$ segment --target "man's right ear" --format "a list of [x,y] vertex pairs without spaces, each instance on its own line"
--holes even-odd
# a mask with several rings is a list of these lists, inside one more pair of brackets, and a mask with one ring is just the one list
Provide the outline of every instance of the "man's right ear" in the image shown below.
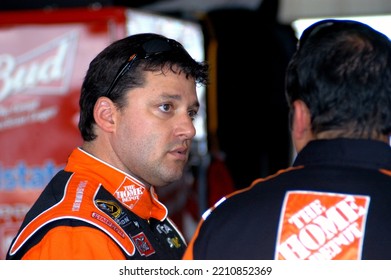
[[109,98],[105,97],[100,97],[96,102],[94,108],[94,118],[97,125],[99,127],[103,130],[107,132],[111,132],[114,130],[115,124],[115,116],[116,108],[114,103]]
[[296,151],[300,151],[310,140],[314,139],[314,136],[312,132],[311,119],[311,114],[309,109],[303,101],[299,100],[295,100],[293,103],[293,111],[291,129],[292,140],[293,140],[296,150]]

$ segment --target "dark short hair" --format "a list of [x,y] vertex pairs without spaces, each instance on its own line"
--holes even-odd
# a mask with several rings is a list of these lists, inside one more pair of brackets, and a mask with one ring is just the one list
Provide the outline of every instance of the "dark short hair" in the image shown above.
[[307,28],[303,33],[298,43],[298,47],[287,68],[286,77],[286,97],[292,113],[292,102],[299,99],[305,102],[311,113],[311,121],[313,132],[317,133],[328,130],[343,131],[355,138],[374,138],[391,133],[391,44],[388,37],[365,24],[357,21],[329,19],[320,21]]
[[[194,79],[198,85],[206,85],[208,80],[208,66],[206,62],[198,62],[192,58],[180,43],[159,34],[149,33],[140,33],[123,38],[114,42],[108,46],[102,51],[91,61],[82,85],[79,103],[80,109],[79,129],[81,133],[83,140],[88,141],[94,140],[96,136],[93,128],[95,123],[93,112],[95,104],[99,97],[105,96],[111,99],[119,109],[125,106],[127,101],[126,94],[130,89],[140,87],[145,83],[143,72],[160,70],[167,68],[174,72],[177,70]],[[147,53],[149,49],[151,54]],[[122,69],[123,73],[119,73]]]

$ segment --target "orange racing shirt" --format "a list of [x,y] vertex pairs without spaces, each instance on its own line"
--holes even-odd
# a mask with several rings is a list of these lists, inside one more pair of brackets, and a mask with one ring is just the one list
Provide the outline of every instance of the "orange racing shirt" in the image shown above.
[[153,187],[148,187],[140,181],[91,155],[78,148],[72,152],[65,168],[56,175],[47,186],[27,214],[16,237],[11,244],[6,259],[159,259],[180,259],[187,245],[182,235],[169,218],[167,209],[158,199]]

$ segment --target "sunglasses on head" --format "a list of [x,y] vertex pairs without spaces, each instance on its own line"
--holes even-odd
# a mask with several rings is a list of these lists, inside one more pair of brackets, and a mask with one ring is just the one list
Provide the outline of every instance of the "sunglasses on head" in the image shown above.
[[156,38],[145,42],[139,47],[137,51],[130,56],[120,69],[106,92],[106,96],[108,96],[116,85],[121,77],[130,70],[135,61],[142,59],[146,59],[150,57],[174,50],[175,49],[179,49],[186,52],[184,48],[181,44],[174,40],[167,38]]

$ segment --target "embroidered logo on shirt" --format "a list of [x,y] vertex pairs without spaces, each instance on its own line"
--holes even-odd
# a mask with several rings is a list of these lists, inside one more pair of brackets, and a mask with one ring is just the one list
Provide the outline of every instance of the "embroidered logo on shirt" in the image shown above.
[[140,198],[143,194],[145,190],[144,186],[138,185],[137,185],[128,178],[127,177],[119,187],[114,194],[116,198],[126,205],[131,209],[136,205]]
[[91,215],[92,218],[94,218],[110,227],[111,228],[123,238],[125,238],[125,234],[120,227],[119,227],[114,223],[113,222],[102,215],[98,214],[100,213],[92,212]]
[[168,234],[173,231],[168,225],[164,224],[157,224],[156,227],[157,230],[160,234],[165,233],[163,234]]
[[87,181],[80,181],[78,185],[76,191],[75,199],[73,203],[72,210],[73,211],[79,211],[80,209],[81,203],[84,195],[84,191],[87,184]]
[[181,247],[181,244],[178,237],[172,237],[174,238],[167,237],[166,241],[168,242],[170,248],[177,248],[177,249]]
[[97,205],[99,209],[100,209],[109,215],[114,219],[116,223],[122,227],[126,226],[131,222],[129,217],[128,216],[116,202],[107,200],[102,200],[98,199],[94,201]]
[[112,201],[96,199],[95,202],[100,209],[109,214],[114,218],[118,218],[121,213],[121,209],[116,203]]
[[155,251],[151,244],[143,232],[140,232],[140,233],[136,235],[131,237],[135,246],[142,257],[143,256],[147,256],[147,257],[155,253]]
[[275,259],[285,260],[305,260],[356,259],[360,259],[365,228],[365,223],[370,200],[368,196],[353,195],[330,193],[298,191],[293,191],[286,194],[280,220],[277,245],[277,249]]

